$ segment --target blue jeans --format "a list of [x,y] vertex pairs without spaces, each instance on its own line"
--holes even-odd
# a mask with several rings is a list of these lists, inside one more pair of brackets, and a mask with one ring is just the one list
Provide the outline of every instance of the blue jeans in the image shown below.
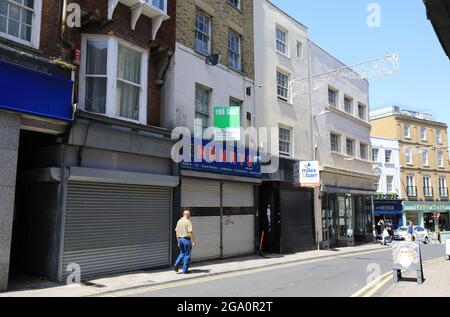
[[191,255],[192,245],[191,240],[183,238],[179,239],[178,240],[178,244],[180,249],[180,253],[178,258],[175,264],[177,266],[179,266],[183,260],[184,258],[183,272],[187,274],[189,267],[191,259]]

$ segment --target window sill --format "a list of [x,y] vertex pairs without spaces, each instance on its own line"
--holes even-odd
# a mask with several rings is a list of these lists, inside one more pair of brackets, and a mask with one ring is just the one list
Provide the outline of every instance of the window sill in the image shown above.
[[228,2],[226,3],[234,9],[242,14],[243,14],[243,11],[241,7],[242,7],[242,3],[241,2],[240,7],[237,7],[232,4],[231,3],[227,1]]
[[284,104],[291,106],[293,106],[293,104],[289,102],[290,101],[284,99],[284,98],[277,97],[277,99],[278,101],[283,103]]
[[280,51],[276,49],[276,53],[284,57],[284,58],[288,58],[286,59],[291,60],[291,57],[285,53],[281,52]]
[[194,52],[197,53],[197,54],[202,56],[206,58],[207,57],[211,55],[211,53],[206,53],[202,51],[195,48],[194,47]]

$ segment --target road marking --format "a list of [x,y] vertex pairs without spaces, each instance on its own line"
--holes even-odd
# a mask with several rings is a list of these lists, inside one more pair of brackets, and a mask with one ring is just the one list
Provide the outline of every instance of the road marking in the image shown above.
[[283,263],[272,265],[269,267],[264,267],[252,269],[247,269],[239,272],[223,273],[219,273],[218,275],[201,277],[193,279],[176,281],[157,285],[128,290],[113,292],[105,294],[97,294],[92,296],[109,297],[116,297],[129,296],[146,293],[153,292],[160,290],[173,288],[209,282],[217,280],[236,277],[253,274],[279,269],[287,268],[320,262],[351,257],[357,255],[361,255],[382,252],[386,252],[385,248],[380,250],[372,250],[349,254],[338,255],[324,258],[320,258],[289,263]]
[[[364,297],[371,297],[389,282],[393,278],[392,276],[393,272],[389,272],[380,276],[380,277],[369,283],[361,289],[356,292],[352,295],[349,297],[361,297],[361,295],[365,293]],[[435,259],[430,260],[423,262],[423,265],[432,265],[443,261],[446,260],[440,257]],[[402,271],[403,274],[406,271]]]

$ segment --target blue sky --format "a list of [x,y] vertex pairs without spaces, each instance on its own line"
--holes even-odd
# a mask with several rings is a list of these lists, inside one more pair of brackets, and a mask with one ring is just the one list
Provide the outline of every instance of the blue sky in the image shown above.
[[[319,45],[346,64],[350,65],[392,52],[397,52],[400,57],[400,69],[398,73],[382,80],[370,80],[371,109],[393,104],[399,105],[404,108],[431,113],[439,120],[450,124],[450,61],[445,54],[427,17],[423,0],[276,0],[271,1],[308,27],[310,38]],[[381,8],[381,28],[369,28],[366,21],[368,16],[367,7],[371,3],[378,3]]]

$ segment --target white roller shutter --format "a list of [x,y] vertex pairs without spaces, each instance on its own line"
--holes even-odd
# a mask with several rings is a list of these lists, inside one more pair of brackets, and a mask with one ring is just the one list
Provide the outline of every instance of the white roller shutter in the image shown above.
[[189,208],[193,211],[191,221],[193,225],[193,230],[198,244],[192,249],[192,261],[195,262],[211,259],[215,259],[219,258],[221,254],[220,249],[220,183],[216,181],[211,181],[199,179],[187,178],[182,178],[181,201],[182,208]]
[[228,182],[223,184],[223,207],[254,207],[254,189],[253,185],[249,184],[235,183],[230,183]]
[[255,252],[255,240],[254,235],[255,215],[233,215],[231,216],[224,216],[223,235],[223,256],[227,257],[248,254]]
[[[223,184],[223,205],[225,212],[223,223],[223,256],[226,257],[252,253],[255,249],[255,243],[254,232],[255,228],[254,199],[254,186],[250,184],[236,183],[230,183],[228,182]],[[238,214],[234,214],[231,210],[239,208]]]
[[67,274],[66,270],[69,264],[74,263],[80,265],[82,278],[88,278],[101,275],[170,265],[170,226],[171,204],[171,188],[162,187],[123,185],[81,182],[68,182],[64,235],[62,275],[64,280]]
[[207,208],[210,207],[220,207],[220,183],[216,181],[211,181],[198,179],[188,178],[183,178],[182,180],[181,203],[182,207],[186,208],[201,207]]

